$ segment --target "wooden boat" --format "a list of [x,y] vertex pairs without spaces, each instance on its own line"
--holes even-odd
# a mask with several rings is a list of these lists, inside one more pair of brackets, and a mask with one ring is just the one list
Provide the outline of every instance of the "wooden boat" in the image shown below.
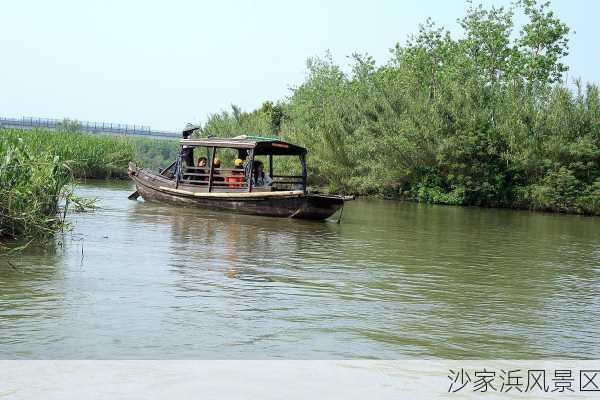
[[[277,139],[245,135],[227,139],[222,138],[180,139],[180,155],[169,167],[157,174],[130,163],[128,173],[136,185],[137,192],[144,200],[248,214],[266,216],[321,220],[329,217],[343,207],[345,198],[341,196],[308,193],[307,186],[306,149]],[[257,186],[256,164],[264,158],[269,167],[268,175],[273,182],[269,185]],[[288,159],[286,165],[290,165],[290,158],[295,161],[296,174],[279,175],[274,173],[274,165],[279,157]],[[217,157],[245,159],[243,168],[216,168],[214,161]],[[198,151],[206,150],[207,167],[197,167],[193,160],[199,157]]]

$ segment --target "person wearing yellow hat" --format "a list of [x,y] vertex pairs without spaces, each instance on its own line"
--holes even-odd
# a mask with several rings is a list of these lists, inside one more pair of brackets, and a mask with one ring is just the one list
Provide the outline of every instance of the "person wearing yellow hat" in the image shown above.
[[221,162],[219,158],[215,157],[213,160],[213,181],[218,182],[220,182],[224,181],[224,177],[220,176],[220,171]]
[[231,176],[227,177],[228,187],[231,188],[240,188],[243,186],[244,180],[243,159],[238,158],[234,160],[234,164],[235,170],[232,171]]

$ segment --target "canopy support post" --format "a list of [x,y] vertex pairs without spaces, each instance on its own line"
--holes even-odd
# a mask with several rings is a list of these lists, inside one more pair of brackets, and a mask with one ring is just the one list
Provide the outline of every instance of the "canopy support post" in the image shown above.
[[306,194],[307,190],[307,173],[306,158],[305,154],[301,154],[300,156],[300,160],[302,169],[302,179],[303,189]]
[[253,177],[254,171],[254,149],[251,149],[249,153],[249,167],[250,165],[249,171],[248,192],[252,192],[253,187],[253,183],[254,175]]
[[181,177],[181,168],[182,158],[181,156],[182,146],[180,146],[180,151],[178,155],[176,160],[175,177],[175,187],[178,188],[180,179]]
[[209,169],[209,175],[208,188],[208,192],[211,192],[212,190],[213,176],[213,166],[215,155],[215,147],[212,147],[211,150],[210,160]]

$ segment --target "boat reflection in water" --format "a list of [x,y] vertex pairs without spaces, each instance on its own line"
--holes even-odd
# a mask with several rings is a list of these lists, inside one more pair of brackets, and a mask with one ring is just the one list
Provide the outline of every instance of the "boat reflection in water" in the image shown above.
[[[318,238],[319,249],[329,248],[335,255],[338,225],[333,223],[317,224],[295,220],[279,219],[267,219],[260,217],[224,213],[207,210],[183,208],[137,203],[129,217],[132,221],[146,225],[166,227],[169,231],[169,238],[165,240],[171,248],[168,252],[173,255],[181,255],[173,260],[173,266],[178,270],[202,269],[218,271],[230,277],[253,281],[262,280],[266,281],[273,280],[274,272],[271,268],[280,263],[295,262],[311,263],[305,256],[313,251],[316,256],[314,238]],[[268,273],[262,275],[259,271],[267,269]]]

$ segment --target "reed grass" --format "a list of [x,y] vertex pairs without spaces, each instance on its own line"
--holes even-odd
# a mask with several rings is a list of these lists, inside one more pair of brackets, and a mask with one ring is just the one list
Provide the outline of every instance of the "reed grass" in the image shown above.
[[3,138],[0,143],[0,237],[15,239],[27,237],[41,237],[50,235],[62,227],[63,219],[58,212],[59,198],[68,196],[72,191],[73,176],[67,163],[59,157],[48,152],[35,152],[25,141],[13,138]]
[[78,132],[62,131],[52,131],[43,129],[25,130],[1,129],[0,136],[5,139],[21,139],[34,157],[45,152],[58,156],[62,160],[68,161],[74,177],[79,178],[105,179],[119,177],[125,177],[127,173],[127,163],[135,158],[133,146],[129,138],[87,134]]
[[[134,158],[133,148],[127,139],[111,137],[95,136],[80,133],[40,130],[25,131],[5,129],[0,129],[0,240],[17,240],[48,237],[65,227],[65,217],[70,204],[76,207],[88,207],[92,204],[73,195],[73,190],[76,178],[103,178],[120,177],[126,175],[128,161]],[[65,206],[60,208],[61,200]]]

